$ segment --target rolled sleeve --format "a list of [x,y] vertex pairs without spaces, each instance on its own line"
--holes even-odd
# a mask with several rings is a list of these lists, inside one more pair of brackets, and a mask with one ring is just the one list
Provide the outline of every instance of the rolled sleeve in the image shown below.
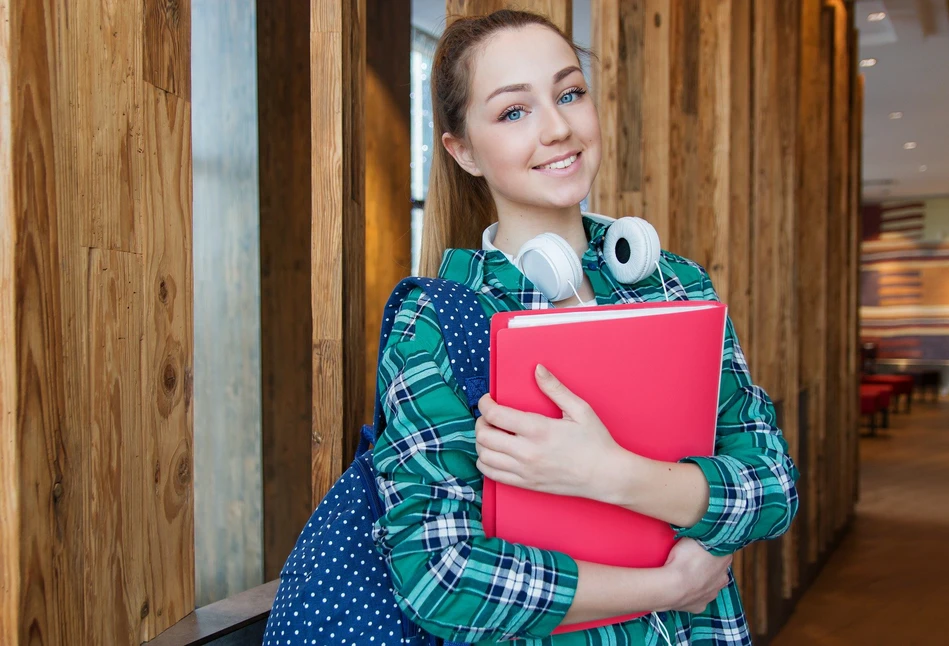
[[[714,554],[731,554],[754,541],[775,538],[787,531],[798,509],[797,481],[799,474],[787,451],[787,445],[777,424],[774,405],[764,390],[752,383],[745,359],[729,319],[727,323],[723,356],[715,457],[696,456],[683,459],[700,467],[709,484],[709,507],[700,521],[690,528],[675,527],[678,536],[696,539]],[[709,284],[706,296],[718,300]]]
[[485,537],[481,514],[482,477],[476,466],[474,419],[452,377],[433,311],[427,304],[401,311],[393,335],[400,337],[385,350],[379,376],[387,420],[386,429],[373,453],[385,512],[375,527],[374,538],[388,565],[398,603],[411,619],[433,635],[460,642],[500,641],[517,637],[539,638],[549,635],[561,622],[572,604],[577,584],[577,565],[569,556]]

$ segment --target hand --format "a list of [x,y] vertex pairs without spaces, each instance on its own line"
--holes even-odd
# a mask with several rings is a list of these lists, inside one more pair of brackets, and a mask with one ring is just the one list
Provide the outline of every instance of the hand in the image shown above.
[[675,544],[664,566],[670,571],[674,585],[673,599],[669,609],[694,613],[701,613],[714,600],[729,581],[728,569],[732,562],[732,555],[718,557],[711,554],[695,541],[684,537]]
[[599,474],[607,472],[618,454],[627,453],[615,441],[589,405],[570,391],[545,368],[538,365],[535,376],[538,386],[562,411],[563,419],[555,419],[498,405],[488,394],[479,401],[481,416],[476,423],[477,466],[484,475],[498,482],[536,491],[601,500],[610,495],[609,486]]

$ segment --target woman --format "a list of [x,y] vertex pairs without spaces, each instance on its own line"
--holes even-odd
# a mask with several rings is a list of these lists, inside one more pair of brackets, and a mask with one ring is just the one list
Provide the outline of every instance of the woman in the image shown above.
[[[692,458],[673,464],[652,461],[619,448],[593,412],[540,366],[537,384],[564,410],[563,419],[542,418],[504,407],[484,396],[476,422],[452,371],[432,304],[417,291],[404,302],[384,352],[379,378],[388,425],[373,454],[386,511],[376,528],[376,544],[385,556],[400,605],[424,630],[453,641],[489,643],[511,639],[517,644],[748,644],[750,640],[736,585],[729,571],[731,554],[752,541],[774,538],[787,530],[797,510],[796,469],[789,458],[768,396],[752,383],[730,322],[724,347],[716,456]],[[458,20],[446,28],[435,53],[432,80],[435,127],[443,145],[434,153],[423,238],[422,273],[454,279],[477,291],[485,313],[523,309],[662,300],[664,287],[685,298],[716,299],[708,274],[696,264],[663,251],[660,262],[666,285],[655,273],[632,286],[619,283],[602,260],[604,224],[581,215],[579,203],[588,194],[600,164],[600,126],[574,46],[545,17],[505,10],[483,17]],[[664,567],[650,569],[617,568],[575,561],[567,555],[486,538],[481,524],[480,501],[484,476],[523,487],[619,504],[670,523],[681,536]],[[561,236],[584,262],[585,274],[574,295],[551,304],[510,261],[526,241],[547,231]],[[556,627],[639,612],[653,613],[639,619],[592,630],[549,636]]]

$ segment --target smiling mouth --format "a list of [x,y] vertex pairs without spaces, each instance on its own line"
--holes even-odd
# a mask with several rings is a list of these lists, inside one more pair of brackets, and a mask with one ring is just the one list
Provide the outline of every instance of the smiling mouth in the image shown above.
[[536,166],[535,169],[542,170],[564,169],[569,167],[579,159],[580,152],[565,159],[541,166]]

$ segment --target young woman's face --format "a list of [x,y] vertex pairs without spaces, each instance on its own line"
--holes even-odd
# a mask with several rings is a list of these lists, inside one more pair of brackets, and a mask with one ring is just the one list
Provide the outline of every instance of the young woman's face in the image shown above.
[[588,194],[600,163],[600,128],[597,113],[573,48],[556,33],[542,26],[531,25],[521,29],[506,29],[492,36],[472,61],[472,75],[464,152],[456,156],[470,173],[483,175],[491,188],[496,201],[505,201],[516,208],[563,208],[575,206]]

